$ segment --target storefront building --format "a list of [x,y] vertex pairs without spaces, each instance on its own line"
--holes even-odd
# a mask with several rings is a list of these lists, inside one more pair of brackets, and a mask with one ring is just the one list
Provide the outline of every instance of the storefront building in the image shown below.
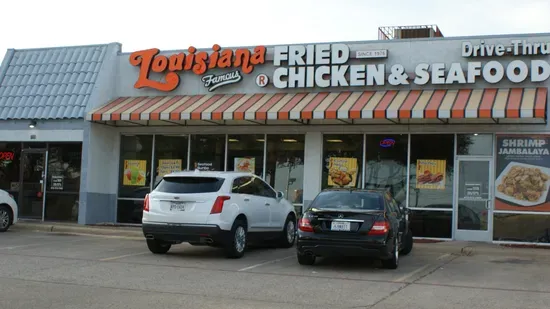
[[320,190],[331,187],[378,188],[389,189],[403,207],[409,207],[414,237],[492,242],[550,243],[550,132],[547,121],[548,88],[550,80],[550,34],[508,36],[396,39],[359,42],[226,48],[214,44],[211,49],[190,48],[179,51],[160,51],[155,48],[123,54],[118,44],[105,45],[106,51],[81,116],[81,154],[78,223],[85,224],[103,222],[140,223],[143,199],[163,174],[180,170],[250,171],[262,177],[291,201],[299,211],[306,208]]

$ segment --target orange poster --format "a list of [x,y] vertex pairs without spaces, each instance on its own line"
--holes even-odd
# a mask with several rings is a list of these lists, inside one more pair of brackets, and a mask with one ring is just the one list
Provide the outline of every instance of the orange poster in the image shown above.
[[416,188],[420,189],[445,190],[446,160],[419,159],[417,160],[416,173]]

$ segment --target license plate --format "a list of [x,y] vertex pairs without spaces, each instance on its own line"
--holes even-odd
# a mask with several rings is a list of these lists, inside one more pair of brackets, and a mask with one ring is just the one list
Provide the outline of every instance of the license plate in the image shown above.
[[185,211],[185,204],[182,202],[171,202],[170,205],[170,210],[173,211]]
[[331,230],[334,231],[350,231],[350,222],[345,222],[333,221],[331,224]]

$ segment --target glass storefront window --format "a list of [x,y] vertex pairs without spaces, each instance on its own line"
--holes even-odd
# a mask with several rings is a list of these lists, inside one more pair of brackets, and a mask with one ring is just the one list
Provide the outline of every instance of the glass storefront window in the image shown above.
[[550,243],[550,215],[528,214],[519,214],[495,213],[493,222],[494,224],[494,228],[493,239],[496,241],[511,241],[518,242],[541,243]]
[[21,147],[21,143],[0,143],[0,189],[4,190],[12,194],[17,202],[19,189],[20,169]]
[[201,170],[224,171],[225,153],[225,135],[191,135],[191,163],[189,169],[193,170],[197,169]]
[[493,151],[493,134],[457,134],[457,155],[483,155],[488,156],[492,155]]
[[408,207],[413,208],[436,208],[453,209],[453,183],[454,161],[454,134],[420,134],[418,135],[411,135],[410,174],[409,203]]
[[150,192],[151,174],[151,165],[152,147],[153,135],[138,135],[132,136],[128,135],[126,136],[121,136],[121,158],[119,172],[119,198],[143,198],[145,193]]
[[82,143],[50,143],[48,150],[48,161],[45,212],[45,220],[74,221],[78,220],[78,200],[80,188],[81,161],[82,149]]
[[407,186],[407,162],[408,140],[408,135],[401,134],[395,135],[366,135],[365,176],[365,188],[370,189],[384,189],[389,190],[398,203],[404,207],[406,202]]
[[283,192],[286,199],[295,204],[303,204],[304,157],[305,135],[267,135],[266,182],[270,184],[275,190]]
[[185,170],[187,169],[188,147],[188,141],[189,137],[186,135],[155,135],[155,159],[153,169],[155,172],[155,176],[153,186],[155,186],[162,178],[166,174],[173,172]]
[[249,134],[245,135],[228,135],[228,152],[227,159],[228,171],[232,171],[251,172],[263,178],[264,145],[265,141],[264,142],[265,135],[261,134]]
[[452,221],[453,211],[440,211],[412,210],[409,216],[411,229],[414,237],[441,238],[452,238]]
[[331,187],[360,187],[361,180],[363,153],[363,134],[328,134],[323,136],[323,158],[324,160],[322,182],[322,190]]

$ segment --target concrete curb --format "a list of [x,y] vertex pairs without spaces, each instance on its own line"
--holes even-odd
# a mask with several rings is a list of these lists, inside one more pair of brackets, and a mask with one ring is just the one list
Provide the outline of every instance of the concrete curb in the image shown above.
[[18,230],[28,230],[38,232],[65,233],[80,234],[103,235],[108,236],[131,237],[136,237],[144,239],[144,237],[141,228],[137,227],[116,227],[108,226],[110,227],[96,226],[70,225],[56,224],[31,223],[24,222],[19,222],[9,229]]

